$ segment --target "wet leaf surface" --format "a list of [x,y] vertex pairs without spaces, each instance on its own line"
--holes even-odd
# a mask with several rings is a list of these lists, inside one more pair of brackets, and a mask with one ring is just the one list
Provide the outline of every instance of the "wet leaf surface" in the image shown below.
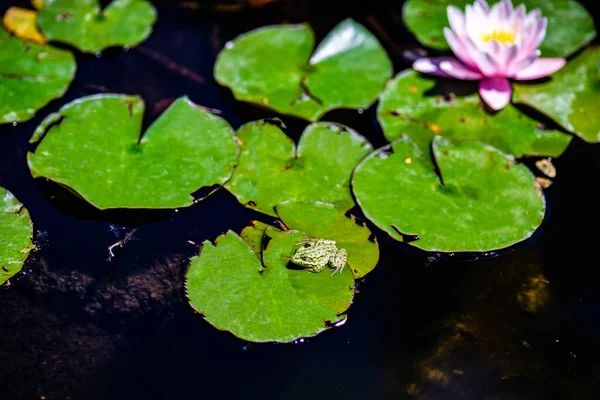
[[277,206],[276,210],[279,217],[288,228],[302,231],[312,237],[331,240],[335,240],[339,249],[345,249],[348,253],[348,264],[353,273],[355,279],[361,278],[375,268],[379,258],[379,249],[376,240],[369,240],[372,234],[366,226],[360,225],[353,216],[346,216],[346,210],[330,203],[314,202],[299,203],[295,202],[287,202]]
[[436,171],[430,160],[428,153],[423,153],[409,137],[403,136],[397,141],[371,154],[356,169],[353,179],[353,190],[359,205],[370,220],[396,240],[408,242],[412,245],[424,250],[446,252],[482,252],[505,248],[529,238],[541,223],[545,212],[545,200],[532,174],[524,165],[515,163],[513,158],[487,145],[476,142],[454,142],[442,137],[436,137],[433,142],[432,149],[440,175]]
[[531,107],[551,118],[565,129],[579,136],[587,142],[600,142],[600,116],[597,111],[600,104],[600,71],[598,67],[600,60],[600,47],[590,47],[575,58],[569,61],[566,66],[546,80],[535,83],[520,83],[514,85],[514,101]]
[[0,186],[0,286],[13,276],[20,271],[32,248],[34,248],[32,242],[33,226],[28,212],[23,206],[14,196],[14,195]]
[[[295,231],[280,231],[270,227],[264,232],[271,239],[262,254],[262,264],[259,257],[241,237],[231,231],[217,239],[214,245],[210,242],[204,242],[200,255],[193,258],[186,277],[187,295],[193,308],[218,329],[226,330],[243,339],[256,342],[290,342],[303,337],[313,336],[325,330],[331,325],[345,320],[346,316],[341,314],[351,305],[354,292],[354,284],[351,272],[346,268],[341,275],[332,276],[326,271],[315,273],[286,267],[297,243],[305,237],[303,233]],[[243,233],[242,236],[256,238],[258,233]],[[245,231],[257,229],[249,226]]]
[[245,33],[226,45],[218,57],[214,69],[214,74],[217,82],[231,89],[236,99],[262,105],[283,114],[293,115],[312,121],[319,120],[327,111],[338,108],[358,109],[367,107],[374,102],[392,73],[392,65],[385,51],[375,37],[361,25],[349,19],[337,25],[313,52],[314,35],[308,24],[268,26]]
[[36,130],[30,142],[39,144],[34,153],[28,153],[28,162],[33,176],[46,178],[69,188],[99,209],[122,208],[173,208],[189,206],[194,203],[193,193],[202,188],[209,189],[224,184],[231,175],[239,151],[232,128],[224,119],[200,108],[186,97],[176,100],[148,129],[140,139],[144,105],[140,97],[108,94],[80,98],[66,105],[56,114],[49,115]]
[[388,140],[393,141],[405,134],[420,146],[423,151],[428,151],[432,140],[437,134],[450,138],[478,140],[487,143],[503,151],[519,157],[529,155],[558,156],[565,150],[571,139],[571,135],[554,130],[541,129],[540,123],[526,115],[511,105],[496,113],[491,114],[485,110],[476,89],[475,84],[452,80],[435,80],[413,71],[406,71],[399,74],[390,82],[380,96],[380,103],[378,107],[378,119]]
[[156,12],[153,6],[147,0],[113,0],[109,5],[102,9],[98,0],[46,0],[39,14],[38,23],[46,37],[50,40],[69,44],[84,52],[95,53],[114,46],[134,46],[144,41],[150,34],[156,18]]
[[4,29],[0,26],[0,124],[25,121],[31,118],[35,112],[52,100],[62,96],[67,89],[74,76],[76,68],[74,57],[70,52],[47,46],[21,40],[8,34]]
[[[543,17],[548,19],[547,34],[540,48],[543,57],[567,57],[586,45],[595,38],[596,34],[593,20],[584,7],[575,0],[522,0],[513,2],[515,6],[522,3],[526,5],[528,12],[536,8],[540,9]],[[464,12],[465,6],[469,4],[473,4],[473,0],[409,0],[404,4],[403,15],[404,22],[422,44],[440,50],[450,50],[443,34],[443,28],[449,26],[446,10],[448,5],[454,5]],[[487,1],[491,5],[497,1]]]
[[341,125],[332,123],[315,123],[308,126],[300,138],[298,146],[284,133],[277,122],[273,120],[261,120],[246,124],[238,130],[237,135],[241,143],[241,152],[237,166],[230,181],[226,184],[226,188],[236,196],[241,203],[248,207],[276,217],[274,207],[286,201],[319,201],[343,204],[347,211],[353,204],[349,184],[352,171],[358,162],[372,150],[366,139],[354,131]]

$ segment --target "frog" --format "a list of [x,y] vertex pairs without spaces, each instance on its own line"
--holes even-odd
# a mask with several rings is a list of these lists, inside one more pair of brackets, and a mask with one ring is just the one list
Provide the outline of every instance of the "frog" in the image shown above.
[[309,238],[295,244],[300,246],[293,255],[290,261],[294,264],[303,267],[308,271],[316,273],[321,272],[328,264],[333,270],[332,276],[337,273],[341,274],[344,268],[347,264],[347,251],[344,249],[338,249],[334,240],[330,240],[314,238]]

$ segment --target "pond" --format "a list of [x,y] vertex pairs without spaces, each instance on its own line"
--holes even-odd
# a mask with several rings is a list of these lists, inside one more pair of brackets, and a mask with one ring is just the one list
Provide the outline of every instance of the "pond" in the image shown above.
[[[274,218],[242,206],[230,192],[221,189],[194,206],[173,210],[99,210],[52,181],[31,176],[26,157],[32,132],[48,114],[79,97],[100,93],[139,95],[145,101],[144,130],[176,99],[186,94],[194,103],[216,110],[236,129],[249,121],[280,116],[275,112],[235,100],[230,90],[213,81],[213,65],[224,44],[250,29],[281,22],[309,22],[319,42],[339,22],[350,16],[375,34],[392,59],[395,74],[409,67],[422,48],[401,21],[401,3],[284,0],[235,2],[155,1],[158,19],[150,38],[135,48],[111,48],[99,54],[76,53],[77,75],[65,95],[42,109],[29,122],[0,125],[0,186],[9,190],[28,208],[34,222],[37,250],[31,254],[21,274],[0,288],[0,392],[2,399],[339,399],[596,399],[600,397],[600,277],[595,249],[598,242],[600,183],[600,146],[573,139],[564,154],[552,160],[559,173],[546,193],[547,213],[541,228],[527,241],[497,252],[444,255],[424,252],[391,239],[386,233],[369,224],[379,241],[380,255],[376,269],[357,281],[356,294],[345,325],[286,344],[248,342],[215,328],[191,309],[185,296],[184,281],[190,257],[198,254],[198,244],[232,230],[238,233],[255,219],[275,225]],[[331,110],[321,119],[340,122],[357,130],[377,149],[387,143],[372,106],[366,110]],[[283,116],[288,134],[297,141],[308,122]],[[583,2],[599,25],[600,19],[593,0]],[[17,1],[1,6],[2,14],[11,5],[27,7],[29,2]],[[533,159],[524,162],[533,169]]]

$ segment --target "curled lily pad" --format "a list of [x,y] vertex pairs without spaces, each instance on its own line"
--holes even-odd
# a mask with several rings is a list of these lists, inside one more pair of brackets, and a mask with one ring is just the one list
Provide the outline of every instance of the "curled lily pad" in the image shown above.
[[69,44],[84,52],[95,53],[112,46],[134,46],[144,41],[150,34],[156,18],[156,12],[153,6],[147,0],[113,0],[106,8],[102,9],[98,0],[47,0],[39,13],[38,23],[47,39],[53,41],[57,41]]
[[[592,41],[596,35],[593,20],[584,7],[575,0],[519,0],[518,3],[524,3],[528,11],[538,8],[541,10],[542,16],[548,18],[548,24],[546,36],[540,47],[543,57],[565,57],[572,54]],[[403,6],[403,18],[405,23],[421,43],[427,46],[441,50],[450,49],[443,35],[443,28],[449,26],[446,10],[448,6],[452,5],[464,11],[466,4],[473,4],[474,0],[408,0]],[[488,5],[496,4],[495,0],[488,1]]]
[[349,19],[337,25],[310,56],[314,46],[314,35],[308,24],[272,26],[260,28],[242,35],[228,44],[218,57],[214,69],[215,79],[221,84],[230,88],[237,99],[265,106],[283,114],[293,115],[312,121],[320,119],[327,111],[338,108],[358,109],[367,107],[374,102],[392,73],[392,65],[385,51],[375,37],[361,25]]
[[274,207],[286,201],[320,201],[332,203],[344,203],[348,210],[353,203],[349,184],[352,171],[357,163],[373,149],[363,136],[348,128],[334,123],[314,123],[308,126],[302,135],[297,146],[281,129],[277,120],[262,120],[246,124],[238,130],[237,135],[241,144],[241,152],[237,166],[231,179],[226,186],[245,206],[276,217]]
[[120,208],[173,208],[189,206],[194,203],[193,193],[202,188],[218,187],[228,180],[235,165],[239,149],[232,129],[225,120],[200,108],[185,97],[176,100],[140,137],[144,107],[143,101],[138,96],[114,95],[99,95],[81,98],[66,105],[56,114],[48,116],[37,129],[30,142],[38,144],[34,152],[27,155],[33,177],[44,177],[69,188],[99,209]]
[[[315,273],[286,267],[297,243],[306,236],[298,231],[280,231],[270,227],[263,233],[269,237],[268,246],[262,251],[262,260],[242,238],[231,231],[217,239],[215,244],[205,242],[199,256],[192,258],[186,277],[187,293],[191,306],[218,329],[226,330],[243,339],[256,342],[290,342],[298,338],[316,335],[331,326],[345,321],[344,311],[350,306],[354,292],[352,275],[347,268],[341,275],[330,276],[326,271]],[[256,238],[256,233],[241,235]]]
[[69,52],[46,45],[42,45],[31,42],[27,42],[10,35],[0,26],[0,124],[25,121],[30,119],[38,110],[54,99],[63,96],[75,74],[76,65],[73,55]]
[[511,104],[499,112],[491,114],[484,109],[473,83],[450,80],[435,80],[409,70],[399,74],[389,83],[381,95],[378,110],[378,119],[388,140],[393,141],[405,134],[421,147],[422,151],[428,151],[434,136],[439,135],[450,138],[475,140],[487,143],[503,151],[519,157],[526,155],[558,156],[565,150],[572,136],[553,130],[544,130],[538,122],[522,113]]
[[597,111],[600,104],[600,47],[593,47],[586,50],[569,62],[560,70],[551,76],[549,80],[533,83],[520,83],[514,85],[514,102],[526,104],[551,118],[565,129],[579,136],[587,142],[600,142],[600,116]]
[[33,229],[31,220],[28,212],[18,200],[13,195],[5,189],[0,187],[0,286],[22,269],[22,266],[29,253],[34,247],[32,243],[32,239]]
[[403,136],[397,141],[374,152],[358,165],[353,176],[353,188],[355,196],[366,217],[396,240],[407,242],[423,250],[445,252],[482,252],[505,248],[529,238],[541,223],[545,212],[545,199],[532,173],[523,164],[516,164],[513,158],[488,145],[477,142],[457,142],[438,136],[433,140],[432,151],[439,170],[438,174],[427,153],[423,152],[409,137]]
[[376,266],[379,256],[379,249],[376,241],[369,230],[364,224],[360,225],[354,216],[348,215],[346,209],[333,204],[320,202],[307,202],[303,203],[293,202],[287,202],[277,206],[276,210],[279,217],[288,228],[302,231],[312,237],[331,240],[335,240],[338,248],[348,251],[348,265],[352,271],[355,279],[362,277],[371,271]]

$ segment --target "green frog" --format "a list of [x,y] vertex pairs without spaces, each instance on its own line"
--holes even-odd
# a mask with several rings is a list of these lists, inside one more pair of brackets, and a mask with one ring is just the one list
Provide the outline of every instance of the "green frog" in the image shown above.
[[290,261],[295,264],[306,268],[308,271],[316,273],[322,271],[328,264],[333,270],[332,276],[336,273],[341,274],[343,269],[347,264],[347,251],[344,249],[337,249],[335,240],[331,240],[312,238],[308,238],[296,244],[300,246],[293,255]]

